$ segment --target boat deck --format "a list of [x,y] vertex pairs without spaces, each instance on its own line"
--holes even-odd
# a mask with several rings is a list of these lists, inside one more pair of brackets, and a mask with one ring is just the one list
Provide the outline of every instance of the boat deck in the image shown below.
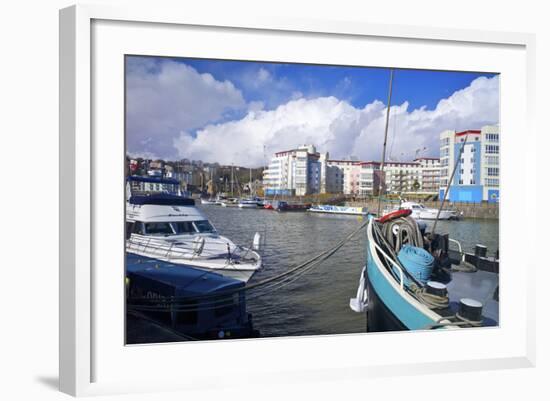
[[447,285],[450,303],[449,309],[454,313],[458,310],[458,306],[460,299],[465,298],[475,299],[483,304],[483,308],[484,326],[495,326],[499,324],[499,313],[498,290],[499,278],[498,274],[480,270],[473,272],[452,272],[452,279]]

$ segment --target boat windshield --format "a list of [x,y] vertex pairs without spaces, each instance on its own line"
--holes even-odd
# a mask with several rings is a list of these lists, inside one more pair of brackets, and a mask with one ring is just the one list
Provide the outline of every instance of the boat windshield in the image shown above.
[[186,234],[203,233],[216,233],[215,229],[208,220],[201,220],[197,221],[169,222],[159,222],[145,223],[145,235],[156,235],[161,236]]
[[191,221],[183,221],[181,222],[176,222],[170,223],[174,232],[177,234],[184,234],[195,233],[195,229]]
[[145,232],[149,235],[169,235],[174,234],[174,233],[170,224],[171,223],[163,222],[155,222],[151,223],[145,223]]
[[214,233],[216,232],[214,228],[209,222],[208,220],[200,220],[198,221],[194,221],[193,223],[195,226],[198,232],[203,233]]

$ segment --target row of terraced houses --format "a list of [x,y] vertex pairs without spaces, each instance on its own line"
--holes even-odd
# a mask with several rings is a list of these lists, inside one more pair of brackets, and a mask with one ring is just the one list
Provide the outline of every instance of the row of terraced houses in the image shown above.
[[463,202],[499,202],[499,133],[498,126],[485,126],[478,130],[471,130],[459,132],[449,130],[440,133],[440,158],[419,157],[409,162],[397,162],[391,161],[384,164],[384,180],[381,173],[381,163],[377,161],[339,160],[330,159],[328,152],[323,153],[317,152],[314,145],[306,145],[293,149],[276,153],[264,173],[264,192],[267,196],[280,195],[290,195],[301,196],[320,193],[339,193],[356,196],[365,196],[375,194],[383,184],[386,192],[399,193],[438,194],[440,199],[444,196],[456,159],[460,155],[456,173],[447,193],[447,198],[452,201]]

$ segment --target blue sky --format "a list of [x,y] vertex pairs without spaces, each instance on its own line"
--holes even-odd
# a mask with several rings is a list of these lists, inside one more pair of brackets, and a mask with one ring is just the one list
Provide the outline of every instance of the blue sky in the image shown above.
[[[295,90],[302,92],[305,96],[332,95],[347,100],[355,107],[362,107],[376,99],[386,101],[388,92],[389,69],[383,68],[355,67],[258,62],[190,59],[183,58],[173,60],[193,67],[199,72],[211,74],[219,80],[240,81],[250,73],[264,68],[277,80],[284,80]],[[394,79],[394,88],[392,96],[392,104],[400,104],[407,100],[412,108],[419,108],[423,106],[434,108],[440,100],[467,86],[475,79],[481,76],[491,77],[496,74],[483,73],[396,69]],[[263,91],[257,91],[243,83],[241,87],[247,99],[254,100],[264,100],[269,94]]]
[[[127,133],[129,153],[162,158],[198,158],[208,161],[243,163],[252,160],[259,164],[259,149],[266,146],[272,151],[306,142],[315,142],[319,149],[339,158],[353,156],[372,159],[380,151],[372,146],[379,143],[388,91],[389,69],[377,68],[178,58],[167,58],[128,56],[127,61]],[[498,75],[481,73],[395,69],[393,85],[391,131],[398,138],[396,152],[401,158],[410,156],[405,150],[416,146],[427,149],[425,156],[437,156],[438,136],[441,130],[477,128],[481,125],[498,123]]]

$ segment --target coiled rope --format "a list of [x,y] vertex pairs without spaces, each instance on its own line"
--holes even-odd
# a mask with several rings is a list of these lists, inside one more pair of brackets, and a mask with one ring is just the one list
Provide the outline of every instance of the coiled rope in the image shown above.
[[426,288],[422,288],[412,284],[410,287],[410,289],[419,301],[420,301],[430,309],[444,309],[449,307],[449,299],[448,295],[443,296],[439,296],[434,294],[430,294],[426,292]]
[[[483,321],[475,321],[469,320],[461,316],[458,313],[454,315],[442,317],[435,322],[437,323],[427,325],[422,329],[432,329],[450,326],[455,326],[459,327],[464,326],[480,327]],[[451,321],[451,319],[458,319],[458,321]],[[449,320],[445,323],[444,320]]]
[[401,217],[399,218],[384,224],[382,227],[382,233],[393,250],[397,252],[406,244],[421,248],[423,244],[423,238],[417,223],[412,217]]

